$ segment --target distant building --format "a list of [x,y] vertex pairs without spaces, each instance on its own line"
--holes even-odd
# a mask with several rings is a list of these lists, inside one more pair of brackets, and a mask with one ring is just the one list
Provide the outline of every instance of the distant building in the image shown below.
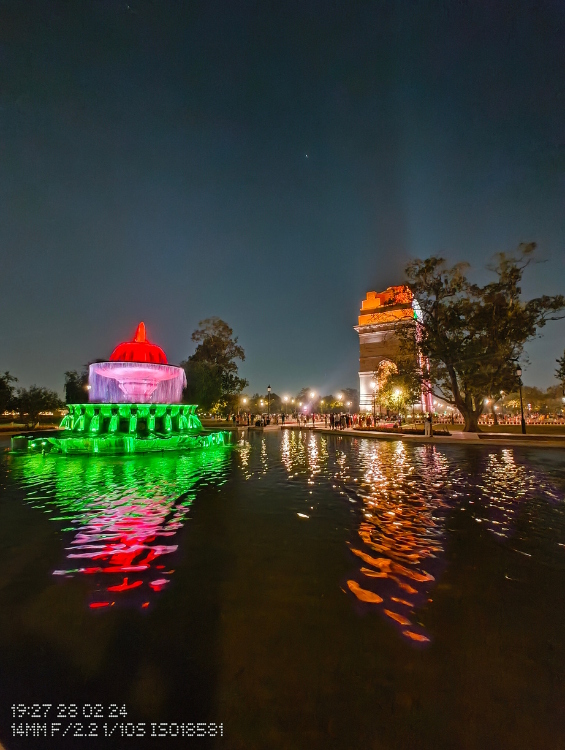
[[[359,334],[360,350],[359,379],[360,411],[368,412],[373,410],[374,389],[371,384],[379,381],[377,377],[388,369],[396,369],[396,362],[399,352],[399,343],[396,333],[397,325],[413,320],[416,315],[415,310],[416,303],[411,292],[407,287],[396,286],[379,293],[372,291],[368,292],[362,303],[357,325],[353,328]],[[431,400],[423,395],[421,407],[427,411],[431,406],[426,402]]]

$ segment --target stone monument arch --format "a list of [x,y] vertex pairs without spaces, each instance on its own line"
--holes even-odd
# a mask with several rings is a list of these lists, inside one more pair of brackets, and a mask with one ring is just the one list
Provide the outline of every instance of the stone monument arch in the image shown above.
[[[360,350],[359,361],[359,377],[360,411],[369,412],[373,410],[373,391],[371,383],[382,366],[388,362],[395,366],[400,352],[400,344],[396,333],[398,325],[413,320],[415,316],[413,295],[406,286],[390,287],[380,293],[369,291],[362,303],[357,325],[353,328],[359,335]],[[422,394],[421,408],[427,411],[431,409],[429,396]]]

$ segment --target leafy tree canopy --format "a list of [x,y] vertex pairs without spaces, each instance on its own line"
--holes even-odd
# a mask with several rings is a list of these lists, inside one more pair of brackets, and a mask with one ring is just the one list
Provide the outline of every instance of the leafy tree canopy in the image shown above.
[[236,408],[238,396],[249,383],[243,378],[239,377],[237,360],[245,360],[244,350],[238,343],[238,338],[234,337],[232,328],[224,321],[216,317],[201,321],[192,335],[192,340],[198,344],[194,353],[183,364],[187,377],[187,386],[184,396],[185,402],[198,404],[201,409],[220,412],[232,411]]
[[10,409],[13,405],[13,399],[15,388],[12,383],[17,382],[17,378],[11,375],[8,370],[0,375],[0,414]]
[[483,410],[485,399],[491,395],[514,390],[517,384],[516,362],[523,354],[524,346],[548,320],[556,320],[565,306],[565,296],[542,296],[526,301],[522,301],[520,284],[524,271],[531,261],[536,244],[521,245],[516,255],[499,254],[494,265],[489,268],[495,275],[495,280],[483,286],[471,283],[466,276],[467,264],[458,264],[449,268],[443,258],[435,257],[410,262],[406,268],[408,285],[420,307],[419,321],[398,327],[403,353],[416,358],[418,348],[426,359],[419,376],[436,396],[455,406],[464,417],[466,431],[478,431],[478,419]]
[[256,393],[251,396],[246,396],[247,402],[243,405],[241,397],[238,400],[238,408],[244,412],[249,412],[253,414],[267,413],[270,403],[270,410],[271,414],[275,414],[283,410],[283,402],[281,398],[278,394],[271,392],[269,397],[268,393],[263,395]]
[[201,361],[194,361],[190,359],[185,362],[181,363],[185,370],[187,381],[187,386],[183,395],[183,399],[186,403],[197,404],[204,411],[213,411],[222,401],[222,381],[220,368],[213,364]]
[[556,360],[558,367],[556,370],[556,374],[557,378],[561,380],[565,385],[565,351],[563,356]]
[[19,389],[15,400],[15,405],[20,415],[20,419],[26,423],[29,428],[32,428],[38,421],[39,416],[41,412],[50,411],[63,407],[63,405],[57,393],[42,387],[33,385],[26,389]]
[[311,387],[303,387],[298,393],[295,398],[297,405],[300,400],[303,404],[311,401],[310,394],[313,392]]
[[88,391],[86,387],[88,384],[88,370],[84,370],[80,373],[73,371],[66,371],[64,388],[65,392],[65,400],[67,404],[71,404],[88,403]]
[[354,388],[345,388],[340,391],[343,396],[344,403],[350,402],[351,406],[349,407],[351,411],[357,411],[359,408],[359,393],[358,389]]
[[[358,406],[358,389],[350,388],[341,389],[334,394],[318,394],[310,388],[302,388],[294,398],[294,403],[290,402],[288,408],[294,411],[304,411],[304,406],[310,407],[317,413],[341,412],[346,410],[354,411]],[[315,393],[314,398],[311,398],[311,393]]]
[[420,373],[415,365],[415,360],[399,358],[395,369],[389,369],[381,380],[376,394],[376,403],[393,413],[405,414],[408,408],[419,401],[421,393]]

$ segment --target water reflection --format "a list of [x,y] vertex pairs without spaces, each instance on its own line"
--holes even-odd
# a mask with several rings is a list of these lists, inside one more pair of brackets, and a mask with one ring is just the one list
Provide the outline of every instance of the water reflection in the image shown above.
[[314,437],[312,434],[305,431],[287,429],[283,431],[281,446],[281,454],[282,462],[290,478],[303,474],[308,473],[308,462],[307,441],[309,437]]
[[250,468],[251,444],[245,439],[243,432],[237,444],[238,447],[237,454],[238,455],[243,473],[246,480],[250,479],[253,475],[253,474]]
[[546,477],[530,469],[527,465],[517,462],[512,449],[505,449],[499,454],[490,454],[487,459],[485,469],[476,487],[479,492],[479,501],[484,510],[477,509],[476,521],[485,523],[486,528],[499,537],[508,538],[515,533],[516,516],[525,501],[536,496],[541,496],[547,500],[556,501],[560,499],[560,494]]
[[560,499],[560,495],[546,478],[517,460],[513,449],[491,452],[480,450],[470,457],[464,452],[448,453],[430,445],[411,446],[398,442],[329,438],[311,433],[289,430],[282,434],[280,460],[290,479],[306,480],[309,494],[317,493],[317,505],[324,503],[320,491],[334,490],[351,503],[356,523],[355,537],[350,546],[352,556],[359,562],[356,571],[346,582],[347,592],[364,606],[374,607],[409,640],[425,644],[431,638],[417,614],[431,601],[433,589],[445,566],[445,543],[448,516],[456,510],[466,511],[489,532],[505,540],[516,533],[516,518],[525,508],[524,501],[541,496],[543,504]]
[[[430,637],[415,617],[415,612],[425,603],[442,565],[443,541],[446,513],[450,505],[444,491],[449,479],[449,466],[446,457],[430,446],[419,447],[408,457],[406,446],[402,443],[360,441],[358,459],[362,471],[356,492],[363,505],[358,531],[359,543],[351,545],[351,552],[362,561],[357,580],[351,578],[346,584],[359,601],[379,604],[385,617],[401,628],[402,635],[412,640],[426,643]],[[347,463],[341,462],[341,473],[349,477]]]
[[24,487],[27,499],[33,506],[50,514],[52,520],[64,523],[63,531],[75,534],[67,546],[65,563],[52,573],[62,579],[88,575],[91,582],[89,607],[96,609],[127,603],[144,608],[149,607],[154,595],[168,586],[174,570],[166,560],[179,548],[175,541],[187,515],[197,487],[210,483],[222,484],[225,479],[229,449],[218,447],[176,455],[171,454],[124,457],[75,457],[49,456],[11,457],[11,468],[15,479]]

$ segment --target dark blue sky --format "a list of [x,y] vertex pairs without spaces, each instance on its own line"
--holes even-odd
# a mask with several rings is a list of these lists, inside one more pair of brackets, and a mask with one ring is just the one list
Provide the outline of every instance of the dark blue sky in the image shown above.
[[[139,320],[145,320],[149,334],[175,363],[192,352],[191,333],[202,318],[218,314],[233,327],[248,355],[241,372],[250,380],[250,391],[292,392],[305,385],[324,392],[357,384],[358,344],[353,327],[364,292],[400,282],[406,259],[440,252],[453,262],[466,258],[479,270],[497,250],[512,250],[522,241],[537,241],[541,263],[530,270],[524,288],[527,295],[564,292],[565,266],[565,2],[509,2],[352,2],[268,2],[144,0],[0,1],[0,340],[0,370],[9,369],[25,386],[33,382],[62,390],[63,372],[109,354],[116,342],[131,337]],[[565,322],[546,327],[543,339],[530,344],[526,383],[553,384],[554,359],[564,350]]]

